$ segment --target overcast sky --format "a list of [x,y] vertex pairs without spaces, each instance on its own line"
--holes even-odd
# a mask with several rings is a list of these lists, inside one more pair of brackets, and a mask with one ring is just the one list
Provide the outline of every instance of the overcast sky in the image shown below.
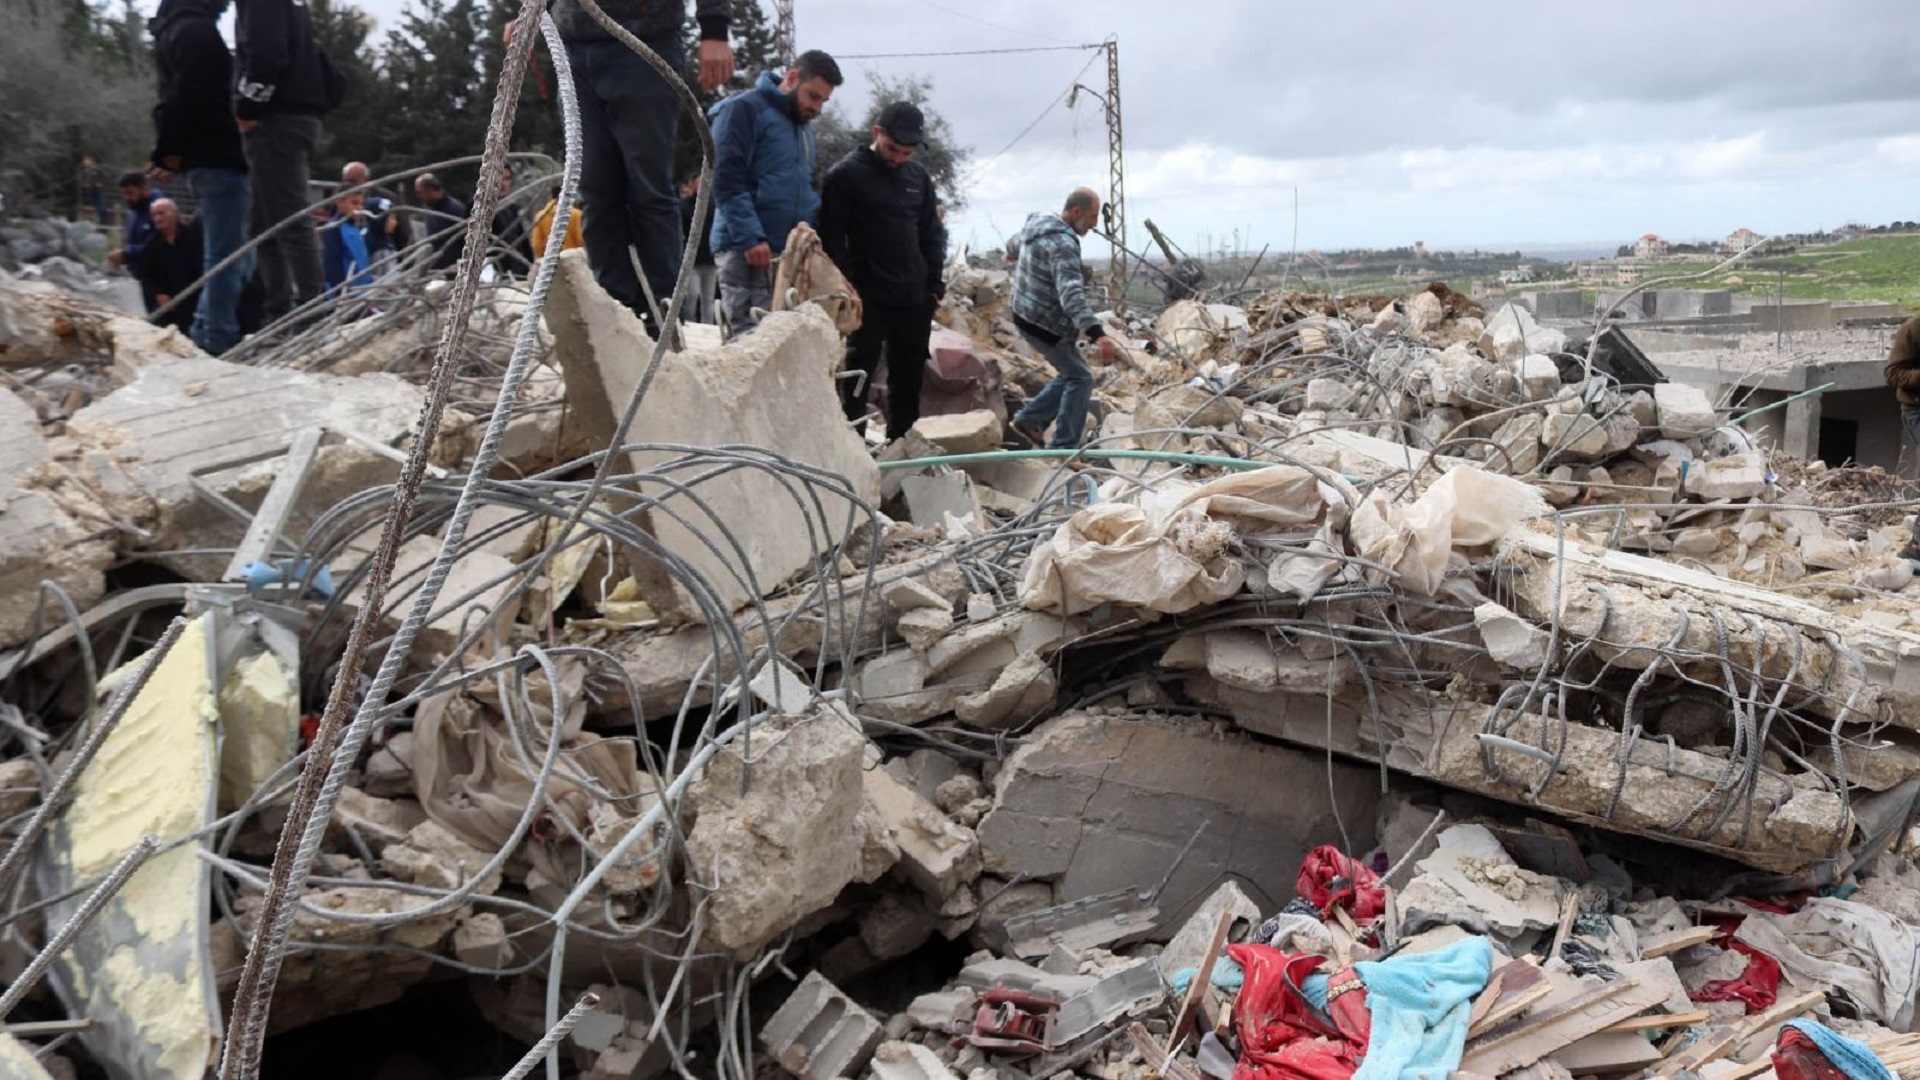
[[[795,0],[799,46],[843,54],[1070,46],[1116,36],[1120,46],[1129,218],[1136,249],[1150,217],[1182,245],[1233,243],[1285,252],[1294,240],[1296,192],[1301,249],[1411,244],[1460,248],[1628,241],[1650,230],[1673,239],[1718,238],[1743,225],[1764,233],[1920,218],[1920,32],[1915,0],[1615,0],[1592,4],[1534,0],[1439,5],[1411,0],[1353,0],[1321,6],[1250,0],[1044,4],[1028,0]],[[1106,136],[1099,100],[1063,101],[1075,77],[1105,94],[1106,67],[1094,52],[1060,52],[846,61],[845,111],[859,116],[866,102],[865,71],[926,74],[935,81],[936,106],[974,155],[970,206],[949,221],[955,240],[991,245],[1035,209],[1053,209],[1075,183],[1106,189]],[[405,0],[360,0],[378,18],[389,21]]]

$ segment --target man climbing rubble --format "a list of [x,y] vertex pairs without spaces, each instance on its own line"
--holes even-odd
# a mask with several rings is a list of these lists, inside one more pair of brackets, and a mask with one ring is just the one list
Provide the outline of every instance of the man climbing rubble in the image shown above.
[[[1909,318],[1897,331],[1884,368],[1885,380],[1894,389],[1908,443],[1905,474],[1910,477],[1920,468],[1920,317]],[[1901,553],[1902,557],[1920,564],[1920,515],[1916,515],[1909,541]]]
[[714,222],[709,236],[718,271],[722,310],[729,338],[748,333],[759,323],[756,313],[773,307],[772,268],[795,224],[817,220],[821,200],[814,190],[815,140],[809,124],[820,115],[843,77],[837,63],[824,51],[803,52],[782,77],[763,71],[754,88],[719,102],[711,110],[716,156],[714,179]]
[[1037,447],[1045,441],[1047,426],[1052,425],[1051,449],[1077,449],[1081,444],[1093,386],[1092,370],[1078,348],[1081,335],[1096,342],[1102,362],[1112,362],[1116,348],[1087,300],[1079,240],[1098,223],[1101,203],[1097,194],[1084,186],[1071,192],[1060,214],[1033,213],[1022,230],[1013,299],[1013,321],[1022,334],[1048,361],[1059,374],[1010,421],[1017,434]]

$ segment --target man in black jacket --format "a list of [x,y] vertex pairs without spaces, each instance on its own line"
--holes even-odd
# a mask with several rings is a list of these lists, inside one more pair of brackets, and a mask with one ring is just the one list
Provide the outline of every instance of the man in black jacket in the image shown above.
[[141,280],[153,290],[158,305],[165,306],[180,298],[170,310],[154,319],[155,324],[187,330],[195,321],[198,296],[191,294],[180,297],[181,292],[202,276],[204,256],[201,231],[197,224],[182,221],[177,206],[171,200],[162,198],[155,201],[150,209],[155,231],[142,253]]
[[[228,0],[163,0],[151,24],[160,94],[153,110],[156,134],[151,173],[161,180],[183,171],[198,206],[198,233],[204,261],[201,272],[210,271],[245,244],[250,195],[247,162],[231,108],[232,57],[216,25]],[[175,309],[191,317],[190,336],[204,351],[217,356],[238,343],[241,333],[236,309],[253,260],[248,257],[224,269]]]
[[253,234],[258,237],[285,219],[294,219],[263,242],[258,251],[267,319],[274,320],[321,294],[324,287],[319,242],[308,207],[309,161],[321,129],[321,117],[339,104],[340,81],[314,42],[309,10],[304,0],[239,0],[236,23],[237,59],[234,111],[251,174]]
[[[928,353],[933,310],[945,290],[941,276],[944,240],[933,182],[926,169],[911,158],[924,140],[924,116],[910,101],[885,106],[872,130],[872,144],[847,155],[828,172],[823,185],[820,231],[823,247],[859,293],[863,304],[863,323],[849,341],[849,367],[873,375],[884,347],[887,355],[887,439],[903,436],[919,418],[919,399]],[[850,379],[842,382],[843,407],[849,420],[858,420],[866,413],[865,387]]]
[[446,270],[455,266],[463,255],[468,206],[451,194],[433,173],[423,173],[415,179],[414,190],[420,205],[426,212],[422,235],[433,254],[431,264],[435,270]]
[[[584,244],[596,282],[614,299],[631,308],[657,333],[630,251],[635,252],[655,302],[664,309],[679,273],[683,237],[672,168],[682,103],[666,79],[591,18],[577,0],[554,0],[550,11],[567,50],[580,102],[583,142],[580,194],[589,211],[583,221]],[[686,17],[686,0],[600,0],[601,12],[652,49],[675,71],[687,67],[682,30]],[[735,61],[728,43],[730,0],[697,0],[695,15],[699,30],[697,84],[710,94],[731,77]]]

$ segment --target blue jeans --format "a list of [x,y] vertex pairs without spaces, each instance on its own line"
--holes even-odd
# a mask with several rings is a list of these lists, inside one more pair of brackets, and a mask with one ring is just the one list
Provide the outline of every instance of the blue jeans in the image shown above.
[[[246,172],[222,168],[201,168],[188,171],[187,182],[198,204],[204,247],[203,273],[212,269],[245,244],[249,217],[250,181]],[[200,348],[212,355],[220,355],[239,342],[241,335],[237,314],[242,289],[254,266],[251,253],[204,282],[189,335]]]
[[1021,427],[1041,431],[1051,422],[1054,426],[1049,449],[1077,449],[1081,444],[1090,403],[1093,380],[1091,368],[1079,351],[1076,338],[1069,336],[1050,346],[1023,330],[1022,335],[1054,368],[1059,375],[1050,382],[1016,414],[1014,422]]
[[719,294],[719,309],[724,316],[728,340],[743,336],[757,327],[759,320],[753,310],[770,311],[773,307],[773,267],[755,268],[746,263],[744,251],[721,251],[715,253]]
[[[567,43],[582,114],[583,151],[580,190],[584,205],[583,240],[596,281],[610,296],[653,323],[628,250],[635,251],[656,304],[664,310],[680,269],[683,233],[673,169],[681,103],[674,91],[650,65],[616,41],[590,41]],[[677,33],[644,42],[677,71],[685,67],[685,46]]]

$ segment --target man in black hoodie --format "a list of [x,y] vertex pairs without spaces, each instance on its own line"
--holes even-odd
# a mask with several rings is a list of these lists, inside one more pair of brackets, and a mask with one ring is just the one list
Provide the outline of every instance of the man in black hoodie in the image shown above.
[[[160,94],[153,110],[156,135],[151,172],[160,179],[183,172],[197,203],[204,273],[217,266],[245,244],[250,196],[247,163],[231,108],[232,57],[216,25],[228,0],[163,0],[151,24]],[[209,279],[197,296],[190,295],[177,309],[193,314],[189,336],[208,354],[219,355],[240,341],[237,307],[253,260],[248,256]]]
[[253,234],[258,237],[291,216],[294,220],[262,242],[258,252],[267,319],[274,320],[322,293],[324,286],[319,242],[311,215],[302,212],[309,206],[310,157],[320,132],[322,116],[338,105],[344,87],[314,42],[310,12],[304,0],[239,0],[236,19],[237,63],[234,110],[251,176]]
[[[929,347],[933,311],[945,289],[942,278],[945,237],[933,182],[927,170],[911,158],[924,140],[924,114],[910,102],[894,102],[880,112],[869,146],[852,152],[831,168],[824,181],[819,231],[824,249],[859,293],[863,306],[862,325],[849,340],[849,366],[873,375],[884,348],[887,358],[887,439],[901,438],[919,418],[919,399]],[[865,386],[845,379],[842,394],[846,418],[856,421],[866,414]]]

